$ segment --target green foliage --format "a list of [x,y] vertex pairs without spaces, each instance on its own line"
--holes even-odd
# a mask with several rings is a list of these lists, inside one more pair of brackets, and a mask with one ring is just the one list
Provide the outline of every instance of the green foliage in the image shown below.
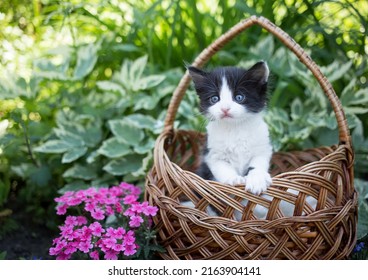
[[[196,55],[216,38],[241,20],[252,14],[265,16],[289,33],[314,59],[333,86],[342,103],[351,129],[355,152],[355,169],[359,190],[364,194],[366,188],[360,188],[368,178],[368,107],[366,46],[368,6],[364,1],[305,1],[299,0],[281,1],[164,1],[111,1],[103,0],[81,1],[34,0],[30,1],[1,1],[0,7],[0,67],[0,209],[9,203],[10,193],[14,194],[18,203],[40,223],[46,219],[51,227],[55,193],[95,186],[107,186],[122,181],[143,185],[145,175],[152,162],[152,151],[157,137],[161,130],[170,98],[184,71],[184,61],[191,62]],[[290,150],[338,143],[337,124],[329,102],[312,74],[278,41],[259,28],[253,27],[230,43],[210,61],[209,67],[217,65],[237,65],[247,67],[260,59],[268,61],[271,72],[269,108],[266,116],[275,150]],[[195,91],[189,89],[179,109],[174,126],[186,129],[204,130],[205,122],[199,113]],[[367,231],[365,225],[359,224],[360,237]],[[364,203],[359,215],[366,215]]]
[[364,181],[360,179],[356,179],[358,180],[355,180],[355,186],[359,194],[358,211],[358,222],[359,220],[357,235],[357,239],[360,240],[366,237],[368,237],[368,181]]
[[6,259],[6,255],[7,253],[8,252],[4,251],[0,253],[0,260],[5,260]]
[[[1,214],[3,213],[0,213],[0,241],[2,241],[10,234],[15,230],[17,230],[19,227],[18,223],[12,218],[10,216],[4,217]],[[2,252],[0,255],[0,260],[6,257],[6,252]]]

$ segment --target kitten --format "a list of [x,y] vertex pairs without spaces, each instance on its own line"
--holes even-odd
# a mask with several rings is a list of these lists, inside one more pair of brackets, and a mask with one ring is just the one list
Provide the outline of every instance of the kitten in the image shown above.
[[245,189],[255,194],[259,194],[266,190],[273,181],[268,171],[272,150],[269,138],[268,128],[263,119],[262,113],[266,106],[267,94],[267,84],[269,73],[268,65],[262,61],[257,63],[248,70],[232,67],[221,67],[208,72],[189,66],[188,70],[194,83],[195,89],[200,99],[200,110],[208,118],[207,133],[207,143],[198,175],[208,180],[214,180],[225,184],[236,185],[245,185]]

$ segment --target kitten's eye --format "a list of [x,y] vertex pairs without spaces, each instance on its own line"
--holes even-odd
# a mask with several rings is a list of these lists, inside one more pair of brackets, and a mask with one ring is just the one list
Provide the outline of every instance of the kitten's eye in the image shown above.
[[235,101],[237,102],[241,102],[244,101],[245,97],[245,96],[241,94],[237,94],[235,97]]
[[210,97],[211,104],[212,102],[213,104],[218,102],[219,101],[219,97],[215,95],[215,96]]

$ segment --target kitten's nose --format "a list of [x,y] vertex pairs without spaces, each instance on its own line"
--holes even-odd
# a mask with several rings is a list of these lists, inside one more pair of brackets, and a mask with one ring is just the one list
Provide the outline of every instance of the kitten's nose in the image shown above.
[[221,108],[221,111],[226,115],[229,113],[230,109],[231,108]]

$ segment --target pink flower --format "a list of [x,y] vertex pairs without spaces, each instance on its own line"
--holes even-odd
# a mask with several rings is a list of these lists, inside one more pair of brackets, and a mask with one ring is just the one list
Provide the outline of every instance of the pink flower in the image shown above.
[[92,223],[89,227],[92,231],[92,234],[95,236],[100,237],[103,232],[105,232],[105,231],[102,227],[100,223],[96,222]]
[[138,198],[137,196],[133,195],[127,195],[123,200],[124,204],[131,204],[136,203],[136,202]]
[[57,208],[57,215],[63,215],[65,214],[68,207],[66,204],[60,204],[62,205],[58,205]]
[[125,246],[124,255],[126,256],[130,256],[135,254],[136,252],[136,245],[134,244],[130,244],[132,245],[127,245]]
[[87,224],[87,220],[86,217],[82,216],[77,216],[76,219],[77,225],[83,225]]
[[118,227],[120,228],[114,229],[113,233],[113,237],[117,238],[118,239],[122,239],[124,234],[126,233],[125,229],[121,227]]
[[105,218],[104,213],[105,212],[100,209],[95,209],[95,210],[91,212],[91,215],[94,219],[99,220],[103,220]]
[[92,202],[88,203],[87,202],[84,209],[89,212],[95,211],[94,210],[96,207],[96,203]]
[[129,218],[131,219],[130,220],[129,225],[132,227],[139,227],[143,221],[142,217],[138,216],[133,216]]
[[124,250],[124,246],[121,244],[114,244],[112,248],[113,250],[118,251],[123,251]]
[[[91,188],[84,190],[66,192],[60,197],[54,199],[58,203],[56,210],[59,215],[65,215],[68,209],[70,208],[84,211],[87,215],[74,216],[68,215],[65,220],[65,223],[59,227],[60,231],[59,237],[53,240],[53,246],[49,250],[50,255],[56,256],[56,259],[70,259],[72,255],[78,251],[87,255],[92,259],[98,259],[103,256],[107,259],[117,260],[121,251],[123,256],[130,256],[135,255],[140,244],[136,243],[135,233],[132,229],[136,230],[145,222],[150,222],[150,217],[157,214],[158,208],[150,205],[147,201],[140,203],[138,200],[142,189],[124,182],[119,185],[108,188]],[[124,224],[128,223],[128,228],[119,227],[115,228],[110,226],[105,228],[106,222],[106,218],[114,214],[118,219],[122,219]],[[111,222],[115,223],[112,218]]]
[[80,230],[80,239],[84,241],[89,240],[92,238],[92,231],[89,227],[85,226]]
[[96,189],[92,187],[90,188],[89,188],[85,190],[84,191],[86,197],[88,196],[92,196],[96,193]]
[[56,258],[56,260],[66,260],[70,259],[71,255],[67,254],[66,254],[62,252],[62,253],[59,254]]
[[117,213],[121,213],[123,210],[123,208],[119,202],[115,203],[115,209]]
[[124,235],[123,244],[124,246],[134,244],[135,241],[134,232],[130,230],[131,231],[126,232],[128,233]]
[[143,209],[143,213],[147,216],[155,216],[157,214],[158,208],[154,206],[148,206]]
[[109,250],[105,252],[105,257],[103,257],[107,260],[117,260],[117,254],[119,253],[113,250]]
[[65,225],[69,225],[73,226],[77,224],[77,218],[74,216],[67,216],[65,220]]
[[110,188],[110,191],[111,195],[115,196],[117,197],[122,195],[123,194],[123,190],[120,187],[114,186]]
[[53,247],[52,246],[49,250],[49,255],[53,256],[54,255],[58,255],[60,251],[60,250],[57,249]]
[[77,251],[77,248],[69,244],[65,249],[64,252],[65,254],[70,255]]
[[80,242],[78,246],[78,249],[83,252],[86,253],[88,253],[91,248],[92,250],[93,246],[90,242]]
[[60,251],[61,250],[65,248],[68,244],[65,240],[60,240],[56,245],[55,249]]
[[79,205],[82,201],[82,199],[74,197],[75,198],[71,198],[68,202],[69,207],[70,206],[74,206]]
[[55,202],[58,202],[63,203],[67,202],[69,197],[73,196],[74,192],[72,191],[67,191],[69,192],[65,192],[64,195],[60,196],[62,197],[56,198],[55,197]]
[[106,234],[104,234],[108,237],[113,237],[114,235],[114,228],[110,227],[106,229]]
[[52,244],[55,245],[60,242],[61,238],[62,237],[60,237],[53,239],[53,240]]
[[114,238],[107,238],[103,240],[103,244],[108,248],[112,248],[117,242],[118,241]]
[[131,207],[132,211],[136,212],[137,213],[142,213],[144,208],[140,203],[135,203],[137,204],[133,204]]
[[130,208],[128,209],[124,212],[125,217],[126,216],[134,216],[135,215],[135,211],[132,210],[132,208]]
[[97,250],[93,251],[88,255],[91,257],[91,258],[95,260],[99,260],[99,254]]
[[67,225],[63,226],[58,227],[61,229],[61,236],[65,238],[67,238],[71,236],[72,236],[73,232],[73,226]]
[[109,217],[110,216],[114,214],[114,211],[112,207],[110,206],[106,206],[106,213]]

